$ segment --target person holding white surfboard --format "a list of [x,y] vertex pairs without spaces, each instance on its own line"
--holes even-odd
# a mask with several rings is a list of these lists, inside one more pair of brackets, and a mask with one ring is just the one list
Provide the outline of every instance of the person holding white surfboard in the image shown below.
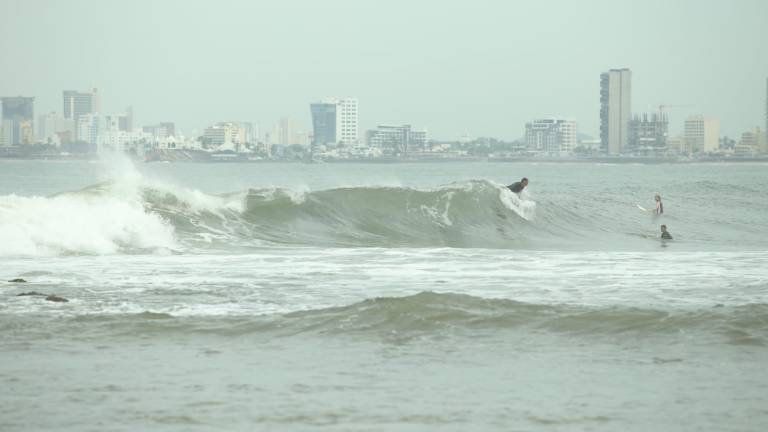
[[661,200],[660,194],[657,193],[655,196],[655,208],[653,211],[654,214],[658,216],[664,213],[663,206],[663,204]]
[[658,216],[664,213],[663,204],[661,200],[660,194],[656,193],[658,194],[655,194],[655,207],[653,210],[649,210],[645,208],[638,204],[636,204],[639,209],[645,212],[650,212],[655,215]]

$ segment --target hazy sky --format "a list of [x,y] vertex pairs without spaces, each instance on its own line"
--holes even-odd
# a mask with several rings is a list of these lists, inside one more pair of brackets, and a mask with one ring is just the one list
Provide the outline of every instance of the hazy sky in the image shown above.
[[138,124],[173,120],[187,134],[220,120],[256,121],[265,130],[285,115],[310,128],[309,102],[334,95],[359,97],[361,132],[380,123],[408,123],[428,129],[431,137],[449,139],[464,134],[512,139],[523,135],[525,122],[537,117],[560,116],[576,118],[581,132],[599,135],[599,74],[609,68],[630,67],[633,73],[633,112],[654,111],[660,103],[693,105],[671,110],[673,132],[680,129],[685,115],[699,113],[721,118],[721,133],[734,136],[755,125],[763,127],[768,70],[768,0],[706,1],[702,0],[496,1],[335,0],[97,1],[0,0],[0,95],[34,95],[36,115],[52,110],[62,111],[62,90],[100,88],[104,114],[119,113],[132,104]]

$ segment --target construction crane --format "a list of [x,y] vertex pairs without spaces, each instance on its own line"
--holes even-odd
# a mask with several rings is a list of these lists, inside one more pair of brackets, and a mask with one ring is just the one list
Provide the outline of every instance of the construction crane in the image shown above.
[[674,104],[676,105],[668,104],[660,104],[658,107],[660,120],[663,117],[665,109],[670,108],[681,108],[690,107],[693,105],[687,104]]

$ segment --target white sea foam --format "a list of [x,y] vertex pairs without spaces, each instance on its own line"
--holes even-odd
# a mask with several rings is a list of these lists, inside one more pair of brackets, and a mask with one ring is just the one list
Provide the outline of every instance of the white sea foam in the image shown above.
[[534,220],[536,215],[536,205],[535,201],[531,200],[526,192],[522,192],[521,197],[510,191],[505,187],[501,187],[499,191],[499,198],[504,205],[509,209],[513,211],[521,217],[530,221]]
[[48,255],[64,253],[103,254],[116,253],[123,249],[155,249],[175,247],[173,228],[159,216],[146,211],[140,201],[117,196],[63,195],[53,197],[22,197],[11,195],[0,197],[0,256],[19,255]]

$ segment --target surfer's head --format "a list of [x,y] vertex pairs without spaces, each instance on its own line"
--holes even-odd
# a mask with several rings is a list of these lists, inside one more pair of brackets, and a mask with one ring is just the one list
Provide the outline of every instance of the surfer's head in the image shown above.
[[666,232],[667,230],[667,226],[664,224],[662,224],[661,227],[661,232]]
[[522,186],[526,187],[528,184],[528,179],[525,177],[521,179],[521,182]]
[[655,201],[661,201],[661,199],[660,194],[656,194],[655,197]]

